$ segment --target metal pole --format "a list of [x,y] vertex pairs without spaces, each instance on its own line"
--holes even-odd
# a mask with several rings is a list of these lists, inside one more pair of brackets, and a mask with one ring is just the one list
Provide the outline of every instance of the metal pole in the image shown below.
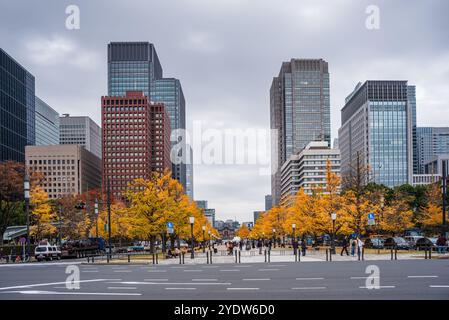
[[61,203],[59,203],[58,206],[58,236],[58,240],[59,246],[61,246],[62,240],[61,228],[61,224],[62,208]]
[[96,224],[96,238],[98,238],[98,217],[99,211],[98,204],[98,200],[96,197],[95,202],[95,208]]
[[205,253],[205,231],[203,228],[203,239],[202,243],[203,249],[203,253]]
[[293,250],[295,257],[297,252],[296,244],[295,229],[297,228],[293,228],[293,249],[295,250]]
[[191,259],[194,259],[194,242],[193,227],[193,223],[191,223]]
[[332,250],[330,254],[335,254],[335,221],[333,218],[332,223],[332,245],[331,243]]
[[108,220],[108,247],[109,245],[108,252],[109,250],[108,259],[107,258],[109,264],[109,258],[110,258],[112,253],[111,242],[111,208],[110,189],[110,185],[109,176],[107,179],[107,202]]
[[25,201],[26,221],[27,229],[26,250],[26,257],[25,257],[28,261],[32,260],[30,258],[30,209],[30,185],[28,173],[25,173],[24,184],[24,193]]
[[442,220],[443,232],[447,231],[446,230],[446,196],[447,190],[446,192],[447,186],[447,165],[446,160],[443,160],[442,163],[442,195],[443,199],[442,204]]

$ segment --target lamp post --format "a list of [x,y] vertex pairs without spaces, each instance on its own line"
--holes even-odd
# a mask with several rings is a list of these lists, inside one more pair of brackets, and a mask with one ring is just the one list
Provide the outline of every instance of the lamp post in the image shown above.
[[30,195],[30,186],[29,177],[27,173],[25,173],[24,184],[24,195],[25,201],[26,221],[27,229],[26,250],[26,257],[24,257],[30,261],[29,256],[30,258],[30,215],[29,211]]
[[189,216],[189,220],[191,227],[191,259],[194,259],[194,240],[193,227],[195,218],[192,215],[190,218]]
[[276,230],[277,229],[273,228],[273,236],[274,242],[273,240],[274,244],[274,248],[276,248]]
[[209,252],[211,249],[211,232],[209,229],[208,233],[209,237]]
[[107,202],[108,222],[108,247],[109,245],[108,252],[107,261],[109,264],[109,258],[110,260],[112,252],[111,243],[111,206],[110,189],[110,185],[109,176],[107,179]]
[[332,221],[332,231],[331,248],[332,254],[335,254],[335,222],[337,218],[337,213],[333,212],[331,215]]
[[98,216],[99,212],[98,207],[99,203],[98,205],[98,199],[95,199],[94,209],[95,213],[96,225],[96,238],[98,238]]
[[294,255],[296,256],[297,251],[296,242],[296,238],[295,234],[296,228],[296,224],[294,223],[292,224],[293,234],[292,240],[293,242],[293,247]]
[[204,226],[202,226],[202,231],[203,237],[202,241],[203,239],[202,243],[203,249],[203,253],[205,253],[205,233],[206,227]]

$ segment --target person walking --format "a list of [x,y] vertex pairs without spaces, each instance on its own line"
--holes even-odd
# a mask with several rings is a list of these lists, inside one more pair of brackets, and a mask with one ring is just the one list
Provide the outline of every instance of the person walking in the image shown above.
[[301,242],[301,246],[302,256],[305,256],[306,254],[307,247],[305,239],[303,238]]
[[342,242],[342,245],[341,256],[343,256],[343,253],[346,252],[346,255],[349,256],[348,248],[349,246],[349,239],[346,235],[346,238],[345,236]]
[[354,256],[355,255],[355,251],[356,249],[357,243],[355,239],[351,239],[351,256]]
[[436,242],[436,244],[438,248],[438,253],[445,253],[446,250],[447,240],[446,238],[442,233],[438,238]]
[[364,243],[363,242],[358,236],[357,239],[357,244],[358,252],[358,256],[361,256],[362,255]]

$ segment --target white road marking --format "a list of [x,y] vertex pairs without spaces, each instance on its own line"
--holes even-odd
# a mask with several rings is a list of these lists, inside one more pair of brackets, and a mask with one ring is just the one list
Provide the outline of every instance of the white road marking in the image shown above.
[[124,273],[129,273],[133,271],[131,270],[114,270],[114,272],[121,273],[119,272]]
[[232,291],[248,290],[259,290],[259,288],[240,288],[234,287],[236,288],[227,288],[227,290]]
[[202,268],[218,268],[218,266],[202,266]]
[[168,281],[168,279],[144,279],[144,281],[150,281],[148,282],[157,281]]
[[97,273],[100,271],[96,270],[81,270],[81,272],[86,273]]
[[315,278],[297,278],[295,279],[300,281],[303,280],[324,280],[324,278],[322,277],[317,277]]
[[[43,283],[37,284],[25,285],[6,287],[0,288],[0,290],[5,290],[16,289],[27,288],[43,286],[50,286],[55,285],[66,284],[66,282],[54,282],[52,283]],[[90,280],[86,280],[72,281],[72,283],[78,283],[97,282],[101,282],[113,280],[115,279],[92,279]]]
[[108,287],[109,290],[123,289],[124,290],[135,290],[138,288],[134,287]]
[[173,267],[170,268],[174,269],[183,269],[188,267],[186,266],[177,266]]
[[204,270],[182,270],[185,272],[201,272]]
[[272,279],[266,278],[262,279],[242,279],[242,281],[269,281]]
[[221,272],[237,272],[241,270],[233,269],[229,270],[227,269],[218,270]]
[[416,276],[406,276],[409,278],[438,278],[438,276],[432,275],[420,275]]
[[0,264],[0,267],[32,267],[49,266],[47,265],[53,266],[70,265],[74,265],[74,264],[78,265],[84,263],[79,261],[78,262],[74,261],[70,262],[66,262],[50,263],[30,263],[10,264]]
[[153,273],[162,272],[166,272],[166,270],[149,270],[146,272],[155,272]]
[[64,292],[50,291],[28,290],[30,291],[5,291],[1,293],[18,293],[22,294],[39,295],[95,295],[116,296],[140,296],[143,294],[137,293],[114,293],[108,292],[104,293],[94,292],[81,292],[73,291],[75,292],[69,291]]
[[180,288],[168,287],[164,289],[167,290],[195,290],[198,288],[186,288],[188,287],[184,288]]
[[238,266],[232,266],[235,268],[248,268],[253,266],[250,265],[242,265]]
[[287,265],[279,265],[269,264],[270,267],[284,267]]
[[126,281],[124,282],[107,282],[110,284],[115,284],[136,285],[140,284],[145,285],[226,285],[231,285],[231,283],[229,282],[184,282],[186,283],[178,282],[170,282],[172,283],[166,282],[144,282],[130,281]]
[[292,288],[292,290],[322,290],[327,288],[325,287],[296,287]]
[[192,281],[207,281],[205,282],[210,281],[218,281],[218,279],[192,279]]
[[428,287],[433,288],[449,288],[449,285],[431,285]]
[[[369,277],[367,276],[362,276],[358,277],[350,277],[350,279],[355,280],[362,279],[366,279]],[[370,276],[370,278],[379,278],[379,276]]]
[[[375,289],[383,289],[396,288],[396,286],[378,286],[380,287],[375,287]],[[360,286],[359,288],[362,289],[373,289],[373,287]]]
[[258,271],[279,271],[279,269],[258,269]]

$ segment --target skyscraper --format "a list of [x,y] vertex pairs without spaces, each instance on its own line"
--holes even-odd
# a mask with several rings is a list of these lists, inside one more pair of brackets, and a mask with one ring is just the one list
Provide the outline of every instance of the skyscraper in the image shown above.
[[0,47],[0,161],[11,160],[21,162],[25,162],[25,145],[35,145],[35,77],[4,51]]
[[60,144],[74,144],[84,146],[89,151],[101,159],[101,128],[90,118],[86,116],[71,116],[68,114],[64,114],[60,119]]
[[370,173],[367,180],[392,187],[412,182],[413,166],[413,110],[412,99],[408,96],[410,92],[406,81],[366,81],[363,85],[359,83],[354,90],[346,99],[345,105],[341,111],[341,127],[339,131],[339,145],[341,153],[341,172],[343,179],[356,171],[357,158],[365,167],[369,167]]
[[[165,105],[166,111],[170,118],[171,128],[173,130],[186,128],[185,112],[185,101],[180,80],[173,78],[163,78],[163,70],[156,52],[154,45],[148,42],[111,42],[108,46],[108,96],[122,96],[126,94],[126,91],[143,91],[145,96],[149,97],[150,101],[161,103]],[[187,192],[186,169],[187,156],[178,151],[178,155],[182,158],[183,162],[179,164],[173,164],[172,169],[173,177],[179,181]],[[187,150],[183,142],[183,150]]]
[[189,197],[192,202],[194,199],[194,186],[193,188],[194,183],[193,164],[193,149],[189,146],[187,149],[187,154],[186,158],[190,160],[186,165],[186,193]]
[[123,97],[111,96],[102,97],[103,157],[103,189],[107,188],[107,184],[109,180],[111,193],[115,196],[120,198],[130,182],[137,178],[149,179],[153,171],[162,173],[166,169],[171,168],[170,155],[170,122],[163,104],[157,103],[150,103],[147,97],[143,95],[143,91],[129,91]]
[[284,163],[291,155],[300,151],[311,141],[327,141],[330,147],[330,104],[329,81],[328,63],[322,59],[291,59],[291,62],[283,62],[278,76],[273,78],[270,90],[270,126],[272,130],[272,166],[275,172],[272,176],[272,187],[273,205],[278,204],[280,199],[280,169]]
[[36,141],[35,145],[56,145],[60,144],[60,125],[59,114],[52,108],[42,100],[36,96],[35,99],[35,128],[36,132],[35,137]]
[[449,127],[418,127],[416,137],[417,143],[416,162],[416,166],[418,170],[418,174],[425,174],[425,163],[429,161],[436,156],[445,154],[449,154]]

